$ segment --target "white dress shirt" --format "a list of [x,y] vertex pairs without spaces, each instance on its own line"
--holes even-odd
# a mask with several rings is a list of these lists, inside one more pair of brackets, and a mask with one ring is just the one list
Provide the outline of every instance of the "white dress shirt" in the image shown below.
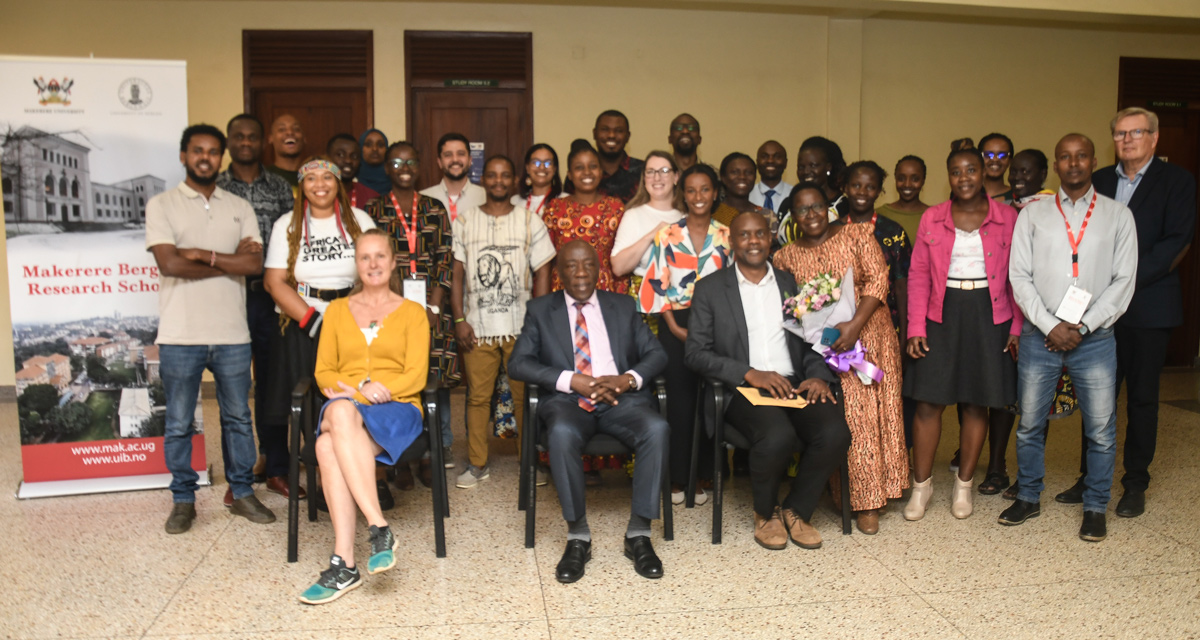
[[749,351],[749,366],[760,371],[772,371],[786,377],[792,376],[794,372],[782,322],[783,299],[777,284],[773,267],[768,262],[766,275],[756,284],[744,277],[740,265],[734,264],[742,307],[746,319]]
[[775,192],[772,196],[772,210],[778,212],[782,202],[788,198],[794,186],[782,180],[776,186],[770,187],[761,182],[756,183],[752,189],[748,197],[749,201],[759,207],[765,207],[765,198],[767,190],[774,190]]

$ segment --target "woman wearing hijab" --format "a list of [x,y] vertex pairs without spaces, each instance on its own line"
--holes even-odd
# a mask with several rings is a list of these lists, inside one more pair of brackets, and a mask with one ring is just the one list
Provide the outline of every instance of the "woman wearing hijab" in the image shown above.
[[357,178],[359,182],[378,193],[383,194],[391,191],[391,184],[384,167],[388,146],[388,140],[383,132],[377,129],[372,128],[365,131],[359,138],[361,165]]

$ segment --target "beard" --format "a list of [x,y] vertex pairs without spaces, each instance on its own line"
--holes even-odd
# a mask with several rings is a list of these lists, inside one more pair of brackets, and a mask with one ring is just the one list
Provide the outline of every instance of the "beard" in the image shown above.
[[696,145],[694,141],[689,139],[685,142],[679,141],[672,145],[676,154],[687,156],[693,155],[696,151]]
[[597,150],[598,154],[603,160],[611,162],[619,161],[625,153],[623,148],[620,150],[612,153],[599,149]]
[[468,175],[469,171],[469,166],[467,166],[462,169],[456,174],[452,173],[450,168],[444,171],[444,174],[447,179],[452,181],[456,181],[464,179]]
[[195,183],[202,186],[208,186],[216,182],[219,173],[215,170],[210,176],[202,176],[198,174],[190,167],[186,167],[185,171],[188,178]]

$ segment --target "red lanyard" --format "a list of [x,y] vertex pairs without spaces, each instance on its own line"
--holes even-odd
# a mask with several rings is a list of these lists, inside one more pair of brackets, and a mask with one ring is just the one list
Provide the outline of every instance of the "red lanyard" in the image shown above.
[[[539,203],[537,209],[532,211],[535,214],[539,214],[543,208],[548,198],[548,193],[547,196],[543,196],[543,199]],[[526,209],[530,211],[533,196],[532,193],[526,198]]]
[[350,195],[350,199],[352,207],[355,208],[357,207],[357,189],[352,186]]
[[1061,206],[1061,200],[1057,193],[1055,197],[1057,206],[1060,213],[1063,217],[1069,241],[1072,251],[1072,261],[1073,277],[1077,279],[1079,277],[1078,256],[1078,248],[1082,240],[1095,206],[1097,199],[1097,194],[1094,192],[1080,230],[1078,239],[1075,238],[1066,215]]
[[410,277],[417,278],[416,274],[418,249],[417,244],[417,220],[416,215],[418,208],[419,196],[414,188],[413,197],[413,202],[411,211],[412,223],[410,226],[393,192],[389,194],[397,217],[402,223],[407,242],[410,261]]
[[[456,203],[447,192],[446,200],[450,215],[451,222],[454,222],[457,217],[457,208]],[[461,192],[459,198],[461,198],[462,196]]]
[[[334,214],[335,222],[344,246],[349,248],[351,245],[342,223],[340,204],[335,201]],[[306,247],[311,247],[310,234],[311,205],[306,203],[305,208],[305,214],[302,223],[302,231]]]

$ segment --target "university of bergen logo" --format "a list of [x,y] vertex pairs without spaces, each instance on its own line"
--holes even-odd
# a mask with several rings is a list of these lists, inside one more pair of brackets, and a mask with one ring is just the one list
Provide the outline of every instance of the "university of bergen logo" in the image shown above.
[[136,111],[142,110],[149,106],[153,97],[153,93],[150,86],[145,80],[136,77],[125,80],[120,86],[118,92],[118,97],[122,104],[128,109]]
[[52,77],[48,82],[40,75],[32,81],[37,88],[39,96],[39,104],[43,106],[51,104],[57,104],[65,106],[71,105],[71,90],[75,80],[64,76],[61,81]]

